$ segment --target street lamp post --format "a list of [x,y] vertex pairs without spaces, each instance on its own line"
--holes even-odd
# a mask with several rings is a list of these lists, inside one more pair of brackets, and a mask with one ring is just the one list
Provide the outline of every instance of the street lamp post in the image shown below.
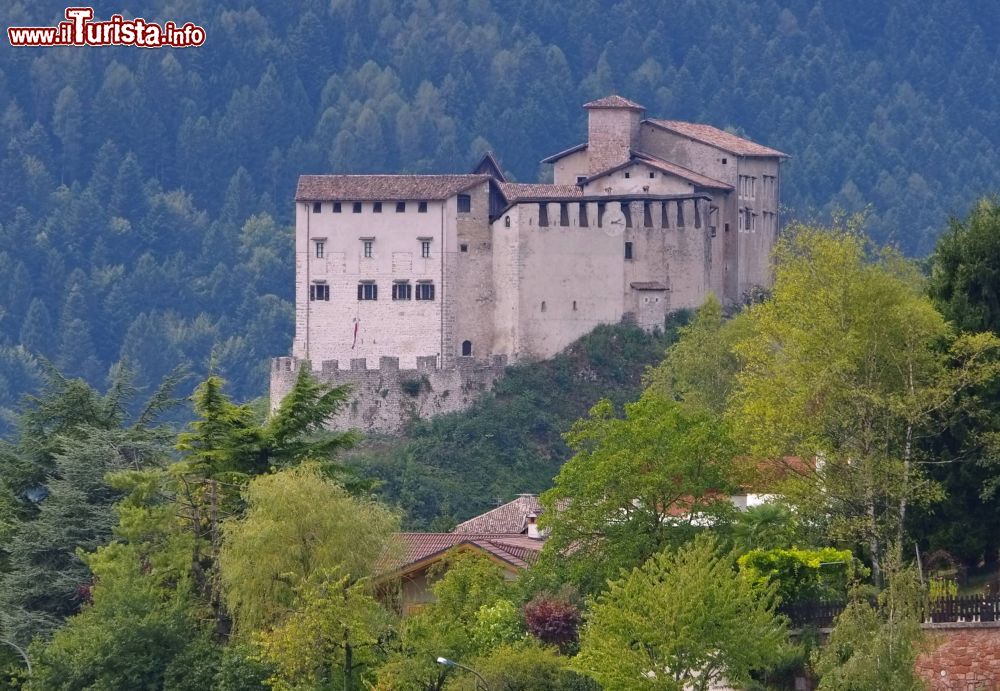
[[467,666],[443,657],[438,657],[436,661],[443,666],[454,667],[462,669],[473,674],[476,678],[476,690],[482,689],[485,691],[490,691],[487,683],[483,677],[475,670]]

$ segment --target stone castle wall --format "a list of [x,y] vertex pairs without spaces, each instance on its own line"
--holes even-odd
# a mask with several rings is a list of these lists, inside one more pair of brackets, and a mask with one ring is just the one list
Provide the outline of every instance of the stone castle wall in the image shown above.
[[[320,382],[335,385],[351,385],[348,403],[344,410],[330,421],[330,429],[361,429],[367,432],[397,433],[412,419],[460,411],[469,407],[503,375],[507,362],[506,356],[498,355],[488,360],[478,360],[471,357],[457,357],[452,367],[439,368],[437,356],[417,356],[415,369],[400,369],[398,357],[380,357],[377,369],[369,369],[365,358],[351,359],[349,369],[340,369],[337,360],[322,361],[320,368],[311,370]],[[311,367],[310,361],[287,357],[272,359],[270,382],[270,404],[272,412],[291,389],[302,367]]]

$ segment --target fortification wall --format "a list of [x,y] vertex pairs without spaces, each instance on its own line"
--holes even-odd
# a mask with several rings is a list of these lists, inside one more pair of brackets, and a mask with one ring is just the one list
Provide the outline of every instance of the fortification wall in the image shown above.
[[[323,361],[319,369],[312,369],[312,373],[321,382],[333,385],[349,384],[351,388],[348,404],[342,412],[330,420],[330,429],[360,429],[367,432],[396,433],[412,420],[466,409],[485,392],[492,388],[496,380],[503,375],[507,362],[506,356],[498,355],[486,360],[478,360],[471,357],[456,357],[452,367],[440,369],[436,355],[416,357],[416,369],[400,369],[398,357],[379,357],[378,369],[369,369],[365,358],[351,359],[348,369],[341,369],[337,360]],[[292,387],[301,368],[313,366],[309,361],[287,356],[272,359],[270,382],[270,407],[273,412]]]

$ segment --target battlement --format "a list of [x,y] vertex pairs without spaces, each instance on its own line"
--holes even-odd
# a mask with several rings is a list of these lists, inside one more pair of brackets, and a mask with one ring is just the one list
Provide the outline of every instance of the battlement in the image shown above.
[[464,410],[483,393],[491,389],[496,380],[502,376],[507,365],[507,356],[495,355],[488,359],[457,357],[452,367],[442,368],[436,355],[416,357],[416,368],[400,370],[398,357],[380,357],[377,368],[369,368],[366,358],[351,358],[348,368],[341,369],[339,360],[323,360],[317,370],[310,361],[291,357],[277,357],[272,360],[270,383],[270,403],[272,412],[291,389],[300,371],[306,367],[321,382],[334,386],[349,385],[351,392],[349,406],[330,422],[331,429],[359,428],[368,431],[397,432],[411,419]]

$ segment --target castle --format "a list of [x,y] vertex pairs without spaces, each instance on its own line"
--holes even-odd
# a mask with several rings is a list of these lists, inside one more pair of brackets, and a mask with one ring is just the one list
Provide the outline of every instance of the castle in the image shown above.
[[491,153],[486,155],[472,173],[451,175],[301,175],[296,192],[296,325],[292,356],[272,362],[271,404],[276,407],[302,365],[314,368],[326,382],[354,384],[353,406],[333,423],[393,432],[411,415],[422,416],[462,409],[499,377],[506,362],[550,357],[598,325],[629,319],[648,329],[661,327],[669,311],[699,306],[710,292],[731,305],[770,282],[769,256],[778,230],[779,167],[786,154],[708,125],[646,118],[641,105],[615,95],[584,104],[588,117],[588,140],[542,160],[553,165],[553,184],[509,183]]

